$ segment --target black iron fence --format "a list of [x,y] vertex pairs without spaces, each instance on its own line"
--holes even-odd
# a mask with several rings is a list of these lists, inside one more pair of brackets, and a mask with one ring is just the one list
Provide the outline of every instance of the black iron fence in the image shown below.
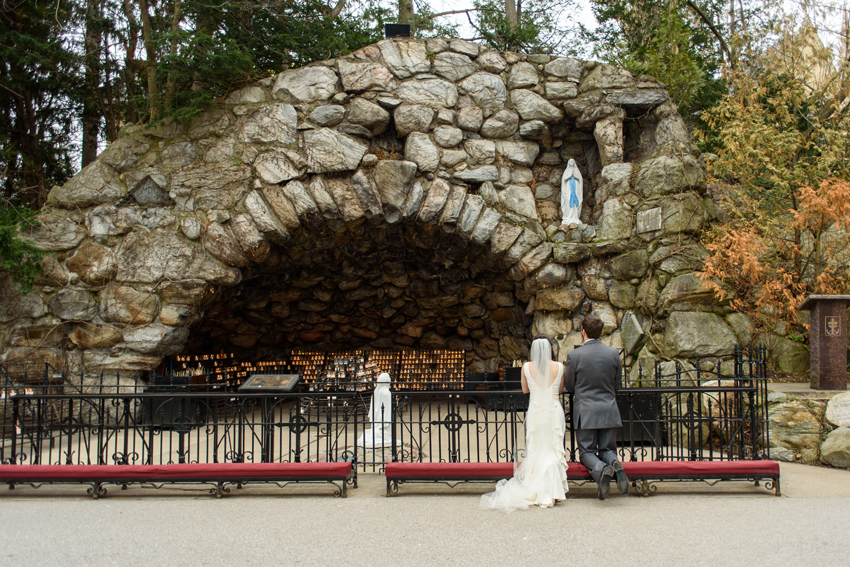
[[150,393],[72,394],[37,393],[13,395],[9,403],[15,426],[13,434],[0,438],[0,458],[5,463],[34,464],[144,464],[250,462],[334,462],[353,459],[361,414],[356,408],[355,394],[345,393],[333,396],[302,394],[244,394],[212,393],[200,395],[192,392],[172,393]]
[[[695,460],[735,460],[763,458],[770,446],[766,404],[767,392],[764,349],[754,349],[746,353],[738,348],[731,373],[723,373],[721,364],[706,371],[700,361],[693,366],[674,361],[656,363],[647,373],[639,372],[637,381],[624,380],[617,397],[623,424],[618,436],[618,450],[622,461]],[[528,397],[518,390],[492,390],[493,383],[484,383],[479,391],[469,383],[464,391],[396,391],[393,400],[392,456],[397,462],[507,462],[523,459],[525,449],[523,428]],[[576,462],[579,456],[571,415],[573,395],[566,393],[561,396],[566,421],[565,448],[571,462]]]
[[[190,462],[305,462],[355,460],[363,471],[379,471],[390,461],[449,462],[509,462],[523,457],[525,413],[528,399],[512,382],[465,381],[462,389],[394,390],[392,408],[384,408],[377,423],[368,423],[369,392],[230,392],[161,377],[146,385],[134,375],[104,374],[93,378],[81,377],[73,383],[50,367],[18,374],[0,369],[0,460],[7,463],[94,464],[160,464]],[[625,380],[617,398],[624,424],[618,442],[621,460],[730,460],[762,458],[769,444],[766,407],[767,385],[763,350],[737,351],[731,372],[718,365],[708,370],[674,361],[659,363],[637,374],[638,380]],[[570,414],[572,396],[562,395],[567,427],[564,444],[571,461],[579,459]]]

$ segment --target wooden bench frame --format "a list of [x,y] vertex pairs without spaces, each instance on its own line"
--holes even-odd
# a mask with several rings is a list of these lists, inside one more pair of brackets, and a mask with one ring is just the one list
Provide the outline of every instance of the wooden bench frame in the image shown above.
[[130,484],[147,484],[159,489],[166,484],[184,484],[197,483],[214,485],[209,492],[219,498],[231,491],[227,485],[235,484],[237,488],[250,483],[272,483],[282,487],[292,483],[308,482],[329,483],[336,487],[334,496],[347,497],[347,486],[357,487],[356,466],[350,462],[334,463],[200,463],[157,465],[28,465],[8,464],[0,465],[0,483],[8,484],[11,490],[18,484],[28,484],[38,489],[42,484],[90,484],[86,492],[96,499],[107,494],[106,484],[121,485],[123,490]]
[[[674,481],[701,481],[713,486],[720,481],[750,481],[759,487],[760,481],[765,480],[765,488],[775,491],[775,496],[780,496],[780,475],[778,463],[766,460],[748,461],[660,461],[624,462],[623,467],[637,493],[646,496],[657,491],[657,482]],[[406,483],[441,483],[453,487],[461,483],[492,482],[513,476],[513,463],[388,463],[385,467],[388,497],[398,494],[400,485]],[[580,484],[593,480],[588,469],[579,463],[569,463],[567,474],[569,482]]]

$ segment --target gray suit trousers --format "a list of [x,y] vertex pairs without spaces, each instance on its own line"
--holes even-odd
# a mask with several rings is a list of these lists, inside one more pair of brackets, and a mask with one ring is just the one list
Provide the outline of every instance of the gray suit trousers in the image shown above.
[[604,467],[618,460],[616,454],[616,440],[617,428],[607,428],[603,429],[578,429],[575,434],[578,445],[580,462],[586,466],[595,482],[599,483]]

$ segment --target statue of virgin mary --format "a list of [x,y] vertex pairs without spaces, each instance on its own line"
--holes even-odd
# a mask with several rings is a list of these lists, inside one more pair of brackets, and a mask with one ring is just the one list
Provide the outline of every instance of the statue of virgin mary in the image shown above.
[[369,416],[371,427],[363,432],[357,441],[357,447],[374,448],[391,446],[392,424],[392,395],[390,389],[391,379],[388,373],[384,372],[378,376],[375,388],[372,397],[369,410]]
[[583,200],[583,181],[582,176],[574,160],[570,159],[562,177],[561,190],[561,198],[562,220],[560,229],[563,230],[579,227],[583,229],[586,226],[580,220],[581,209]]

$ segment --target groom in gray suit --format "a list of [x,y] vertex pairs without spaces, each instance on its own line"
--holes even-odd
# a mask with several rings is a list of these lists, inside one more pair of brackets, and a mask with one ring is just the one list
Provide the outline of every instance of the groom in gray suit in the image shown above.
[[582,336],[584,344],[568,354],[566,363],[564,389],[575,394],[571,411],[581,461],[589,470],[597,486],[599,499],[603,500],[609,495],[611,479],[616,476],[617,487],[622,494],[627,494],[629,489],[628,478],[616,456],[616,434],[622,423],[616,400],[622,373],[621,361],[617,350],[598,341],[604,325],[599,317],[592,313],[585,316],[582,325]]

